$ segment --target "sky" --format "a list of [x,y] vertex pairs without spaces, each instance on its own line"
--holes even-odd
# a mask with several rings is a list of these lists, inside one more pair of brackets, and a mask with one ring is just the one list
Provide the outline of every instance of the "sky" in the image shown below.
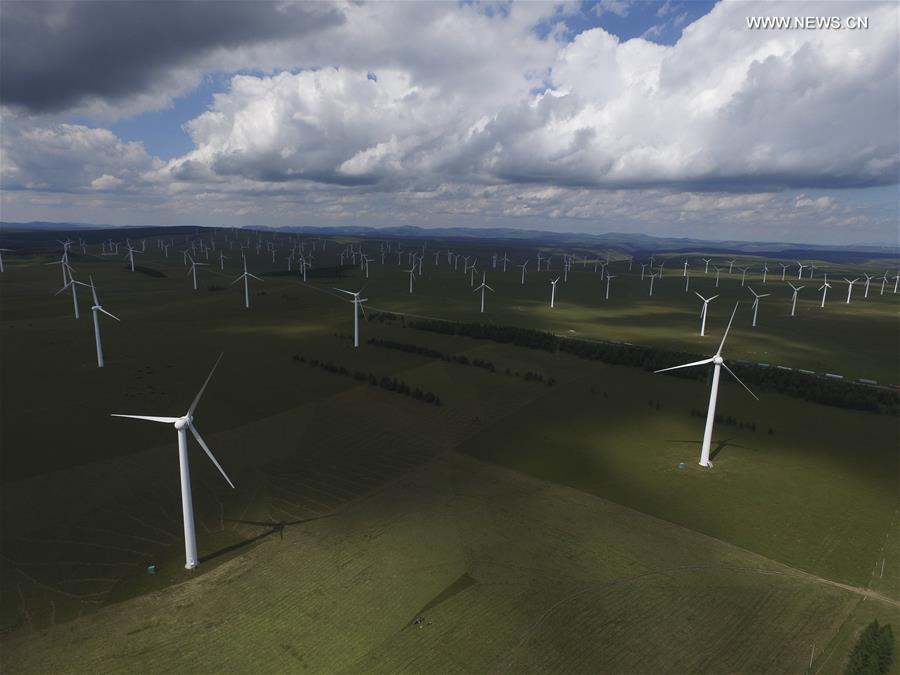
[[[561,3],[529,2],[19,2],[4,0],[0,17],[0,220],[133,225],[462,226],[832,244],[900,242],[900,4],[888,2],[606,0]],[[751,17],[836,17],[841,26],[751,29]],[[852,17],[868,19],[865,30],[847,26]]]

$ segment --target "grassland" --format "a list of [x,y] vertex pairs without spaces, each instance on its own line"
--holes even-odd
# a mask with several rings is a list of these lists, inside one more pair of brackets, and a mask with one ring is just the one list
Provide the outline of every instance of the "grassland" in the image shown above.
[[[241,290],[213,266],[201,270],[201,290],[192,292],[179,256],[165,261],[150,242],[144,265],[164,272],[164,278],[125,271],[120,260],[72,256],[79,278],[94,276],[103,305],[123,320],[101,325],[108,368],[96,369],[89,315],[73,321],[70,295],[55,296],[59,269],[23,257],[0,279],[2,522],[0,587],[4,669],[11,672],[160,670],[465,671],[797,671],[805,669],[815,642],[814,670],[837,672],[853,633],[871,612],[890,618],[900,594],[897,548],[897,418],[819,406],[774,395],[756,403],[730,381],[723,384],[719,410],[756,425],[756,431],[718,426],[713,472],[695,466],[702,424],[689,410],[706,405],[704,385],[547,353],[412,330],[399,321],[363,323],[362,334],[492,361],[500,373],[369,346],[351,348],[352,309],[329,288],[365,286],[372,307],[440,318],[478,320],[477,299],[461,274],[426,266],[413,296],[399,267],[373,263],[367,283],[356,269],[303,285],[297,278],[271,277],[253,286],[252,310],[243,309]],[[517,271],[489,272],[488,321],[708,352],[725,318],[711,313],[707,340],[694,337],[697,309],[668,274],[651,300],[639,300],[640,282],[622,273],[606,306],[593,272],[576,267],[552,314],[537,291],[538,274],[521,287]],[[896,370],[896,297],[871,297],[865,304],[829,305],[827,322],[805,304],[796,319],[761,314],[759,333],[736,324],[728,355],[888,381]],[[193,574],[183,571],[175,435],[169,427],[107,417],[109,413],[182,414],[219,350],[227,354],[197,413],[198,426],[239,488],[232,492],[200,453],[192,455],[201,567]],[[439,408],[294,362],[293,354],[398,378],[442,396]],[[506,370],[552,375],[555,387],[503,375]],[[250,256],[251,272],[274,270],[269,258]],[[863,315],[872,327],[862,338],[852,326]],[[433,622],[421,629],[409,624],[418,612]]]

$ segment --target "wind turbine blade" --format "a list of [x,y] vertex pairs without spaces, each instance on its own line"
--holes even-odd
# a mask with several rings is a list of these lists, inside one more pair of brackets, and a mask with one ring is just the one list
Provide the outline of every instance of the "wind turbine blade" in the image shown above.
[[734,318],[739,302],[736,302],[735,307],[733,311],[727,327],[722,339],[722,340],[716,353],[718,355],[720,355],[726,339]]
[[106,310],[99,306],[97,306],[98,310],[99,311],[114,319],[118,321],[120,321],[120,319]]
[[121,414],[111,414],[111,416],[117,417],[139,419],[155,422],[173,424],[180,418],[170,417],[148,416]]
[[189,427],[193,435],[197,441],[213,463],[223,476],[232,489],[235,489],[234,485],[221,466],[193,424],[189,424]]
[[755,398],[753,399],[759,400],[757,396],[747,387],[727,365],[723,362],[723,366],[732,376],[736,380],[747,390],[749,394]]
[[54,295],[58,295],[63,292],[67,290],[72,283],[71,280],[70,282],[64,285],[61,289],[57,291]]
[[203,384],[200,390],[193,401],[188,411],[187,415],[192,415],[214,372],[224,354],[224,352],[220,354]]
[[696,366],[703,365],[713,362],[713,357],[699,361],[662,369],[653,372],[658,373],[684,368]]
[[240,276],[231,282],[231,285],[233,285],[244,278],[245,275],[242,275]]
[[354,293],[346,290],[334,287],[332,288],[337,291],[346,293],[350,295],[355,295]]
[[491,287],[487,285],[485,285],[485,289],[486,288],[492,292],[494,292],[494,289]]
[[252,274],[253,273],[247,273],[249,277],[250,277],[259,281],[263,282],[264,280],[257,276]]

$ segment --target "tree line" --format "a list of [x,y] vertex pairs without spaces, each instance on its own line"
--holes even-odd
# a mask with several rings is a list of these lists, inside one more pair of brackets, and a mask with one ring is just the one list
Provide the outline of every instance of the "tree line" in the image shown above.
[[[565,352],[581,358],[601,361],[607,364],[641,368],[646,371],[653,371],[698,359],[696,354],[618,343],[593,341],[559,336],[543,331],[518,327],[476,323],[461,323],[439,320],[417,320],[406,322],[409,327],[419,330],[451,335],[457,335],[551,352]],[[900,394],[841,380],[822,379],[789,370],[735,362],[730,362],[730,367],[742,380],[759,388],[830,406],[895,415],[900,414]],[[671,376],[697,380],[706,379],[710,373],[706,370],[693,368],[673,371],[666,374]]]
[[352,372],[344,366],[337,365],[330,361],[321,361],[317,359],[307,360],[304,356],[296,354],[292,357],[295,362],[304,364],[324,370],[331,373],[353,378],[358,381],[365,382],[372,386],[377,386],[388,391],[407,396],[426,403],[438,406],[443,406],[440,397],[433,392],[423,390],[418,387],[412,387],[405,382],[394,377],[382,376],[357,370]]
[[[436,349],[425,347],[419,345],[375,338],[369,338],[366,343],[376,347],[391,349],[407,353],[411,353],[425,357],[472,367],[480,368],[492,373],[499,372],[493,362],[478,358],[470,359],[465,355],[443,352]],[[556,382],[553,377],[546,378],[540,373],[529,371],[522,373],[508,369],[504,371],[507,376],[521,377],[527,381],[534,381],[553,386]]]

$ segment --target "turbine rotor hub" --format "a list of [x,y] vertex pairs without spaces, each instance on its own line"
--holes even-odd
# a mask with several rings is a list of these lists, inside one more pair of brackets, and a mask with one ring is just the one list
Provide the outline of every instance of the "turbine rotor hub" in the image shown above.
[[719,355],[715,355],[713,358],[713,363],[716,365],[721,365],[724,363],[724,359]]
[[191,424],[192,420],[192,415],[187,415],[178,419],[175,423],[175,429],[180,430],[186,428]]

